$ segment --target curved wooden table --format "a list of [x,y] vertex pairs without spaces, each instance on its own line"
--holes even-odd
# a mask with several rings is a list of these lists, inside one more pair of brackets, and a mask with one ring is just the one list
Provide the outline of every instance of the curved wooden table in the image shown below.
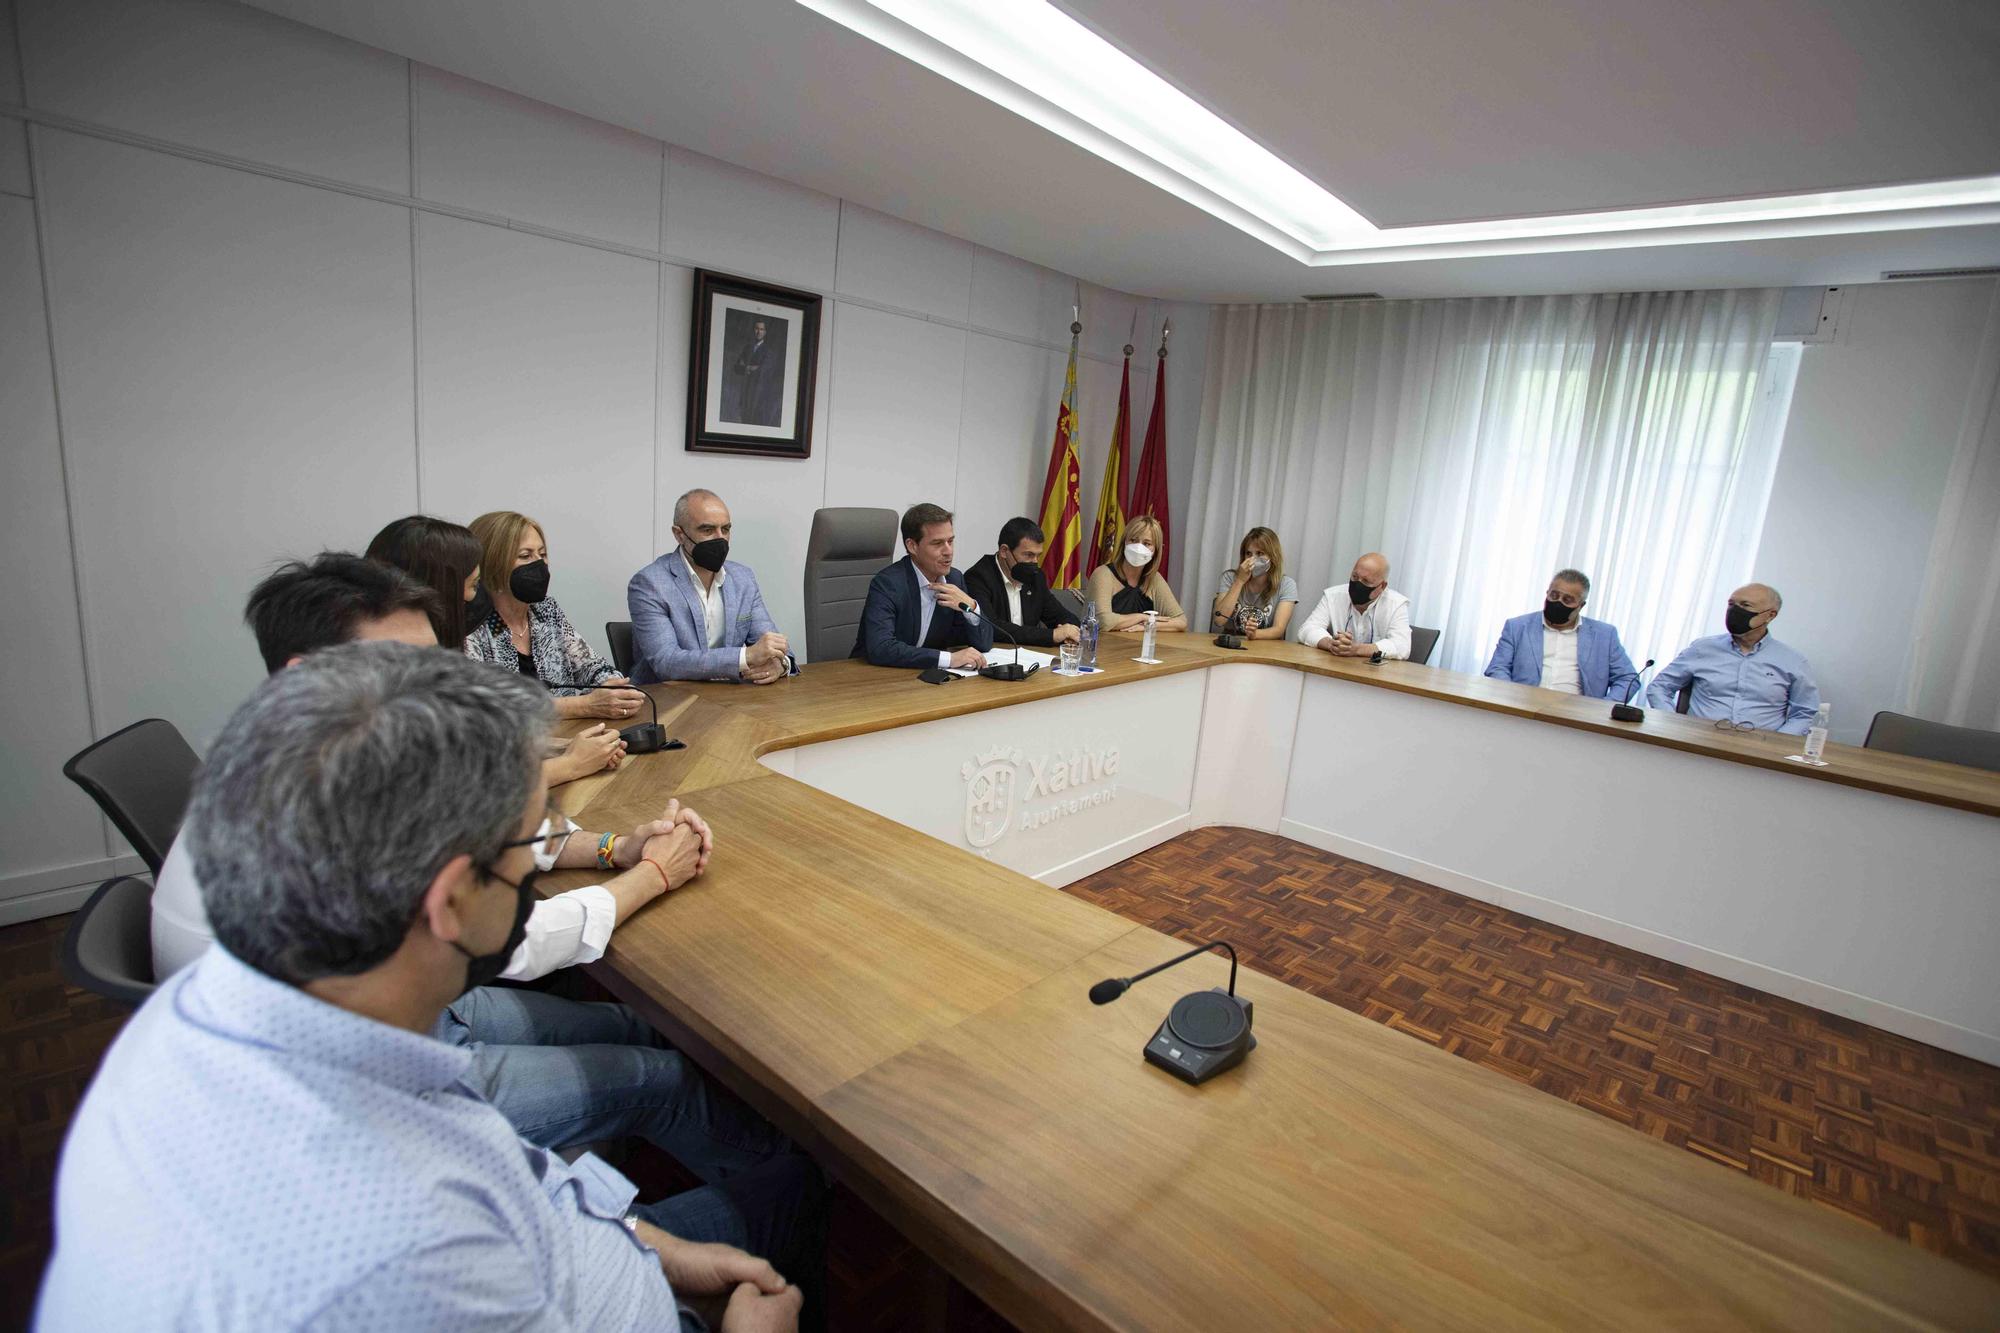
[[[634,824],[680,795],[714,826],[719,848],[707,876],[622,924],[598,975],[698,1060],[796,1136],[882,1213],[1001,1312],[1025,1328],[1212,1329],[1352,1326],[1993,1327],[2000,1319],[2000,1282],[1735,1175],[1247,970],[1238,986],[1255,1001],[1260,1050],[1240,1069],[1193,1089],[1142,1063],[1138,1052],[1177,993],[1223,981],[1223,961],[1201,959],[1103,1009],[1087,1003],[1089,984],[1168,958],[1184,945],[764,768],[768,752],[1244,658],[1196,640],[1164,647],[1161,667],[1119,662],[1089,681],[963,682],[943,689],[857,663],[818,664],[778,687],[651,687],[669,731],[690,745],[564,788],[565,805],[592,829]],[[1793,741],[1721,734],[1689,719],[1651,715],[1634,740],[1990,814],[2000,814],[2000,779],[1945,766],[1845,750],[1832,770],[1801,770],[1781,760]],[[1613,730],[1597,706],[1424,667],[1353,667],[1290,645],[1259,645],[1256,658],[1569,727]]]

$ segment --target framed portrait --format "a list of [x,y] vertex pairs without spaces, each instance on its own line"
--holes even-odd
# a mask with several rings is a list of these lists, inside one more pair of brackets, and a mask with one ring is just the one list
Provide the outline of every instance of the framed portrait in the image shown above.
[[686,450],[792,458],[807,458],[811,447],[821,296],[704,270],[695,273]]

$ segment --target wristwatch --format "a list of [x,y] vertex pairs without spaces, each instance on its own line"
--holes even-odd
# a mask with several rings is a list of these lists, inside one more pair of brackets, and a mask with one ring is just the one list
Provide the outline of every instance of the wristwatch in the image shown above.
[[635,1213],[628,1212],[620,1218],[621,1224],[636,1238],[639,1219]]

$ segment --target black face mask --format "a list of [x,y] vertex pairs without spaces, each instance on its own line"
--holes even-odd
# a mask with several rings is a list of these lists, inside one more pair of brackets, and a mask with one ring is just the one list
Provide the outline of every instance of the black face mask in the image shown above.
[[517,567],[511,573],[509,579],[509,590],[515,599],[525,604],[538,604],[546,598],[550,579],[549,567],[545,559]]
[[1567,623],[1576,610],[1561,602],[1554,600],[1545,600],[1544,613],[1549,623],[1556,625],[1562,625]]
[[1376,589],[1359,580],[1349,579],[1348,588],[1351,603],[1358,607],[1366,604],[1375,593]]
[[1740,636],[1750,631],[1752,621],[1757,613],[1753,613],[1731,602],[1726,609],[1725,618],[1727,629],[1732,636]]
[[728,556],[729,542],[727,538],[717,537],[692,544],[687,554],[692,563],[702,569],[713,573],[721,570]]
[[1012,564],[1010,571],[1013,580],[1025,587],[1033,587],[1041,575],[1041,570],[1038,564],[1025,561],[1021,561]]
[[[455,940],[452,946],[468,958],[466,985],[467,991],[493,983],[506,969],[514,953],[525,938],[527,921],[540,896],[532,888],[540,873],[538,868],[527,873],[518,883],[509,884],[517,894],[516,914],[509,933],[500,949],[493,954],[474,955]],[[504,885],[510,882],[490,876]]]

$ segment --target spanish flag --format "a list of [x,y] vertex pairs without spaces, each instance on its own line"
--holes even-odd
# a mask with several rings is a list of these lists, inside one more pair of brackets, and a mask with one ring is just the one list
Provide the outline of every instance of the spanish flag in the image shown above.
[[1118,555],[1126,518],[1127,475],[1130,452],[1130,345],[1126,349],[1118,409],[1091,535],[1091,567],[1113,563]]
[[1047,539],[1041,566],[1051,588],[1079,586],[1081,581],[1082,533],[1080,495],[1080,462],[1074,443],[1076,424],[1074,406],[1079,325],[1072,323],[1072,339],[1065,382],[1044,489],[1039,522]]

